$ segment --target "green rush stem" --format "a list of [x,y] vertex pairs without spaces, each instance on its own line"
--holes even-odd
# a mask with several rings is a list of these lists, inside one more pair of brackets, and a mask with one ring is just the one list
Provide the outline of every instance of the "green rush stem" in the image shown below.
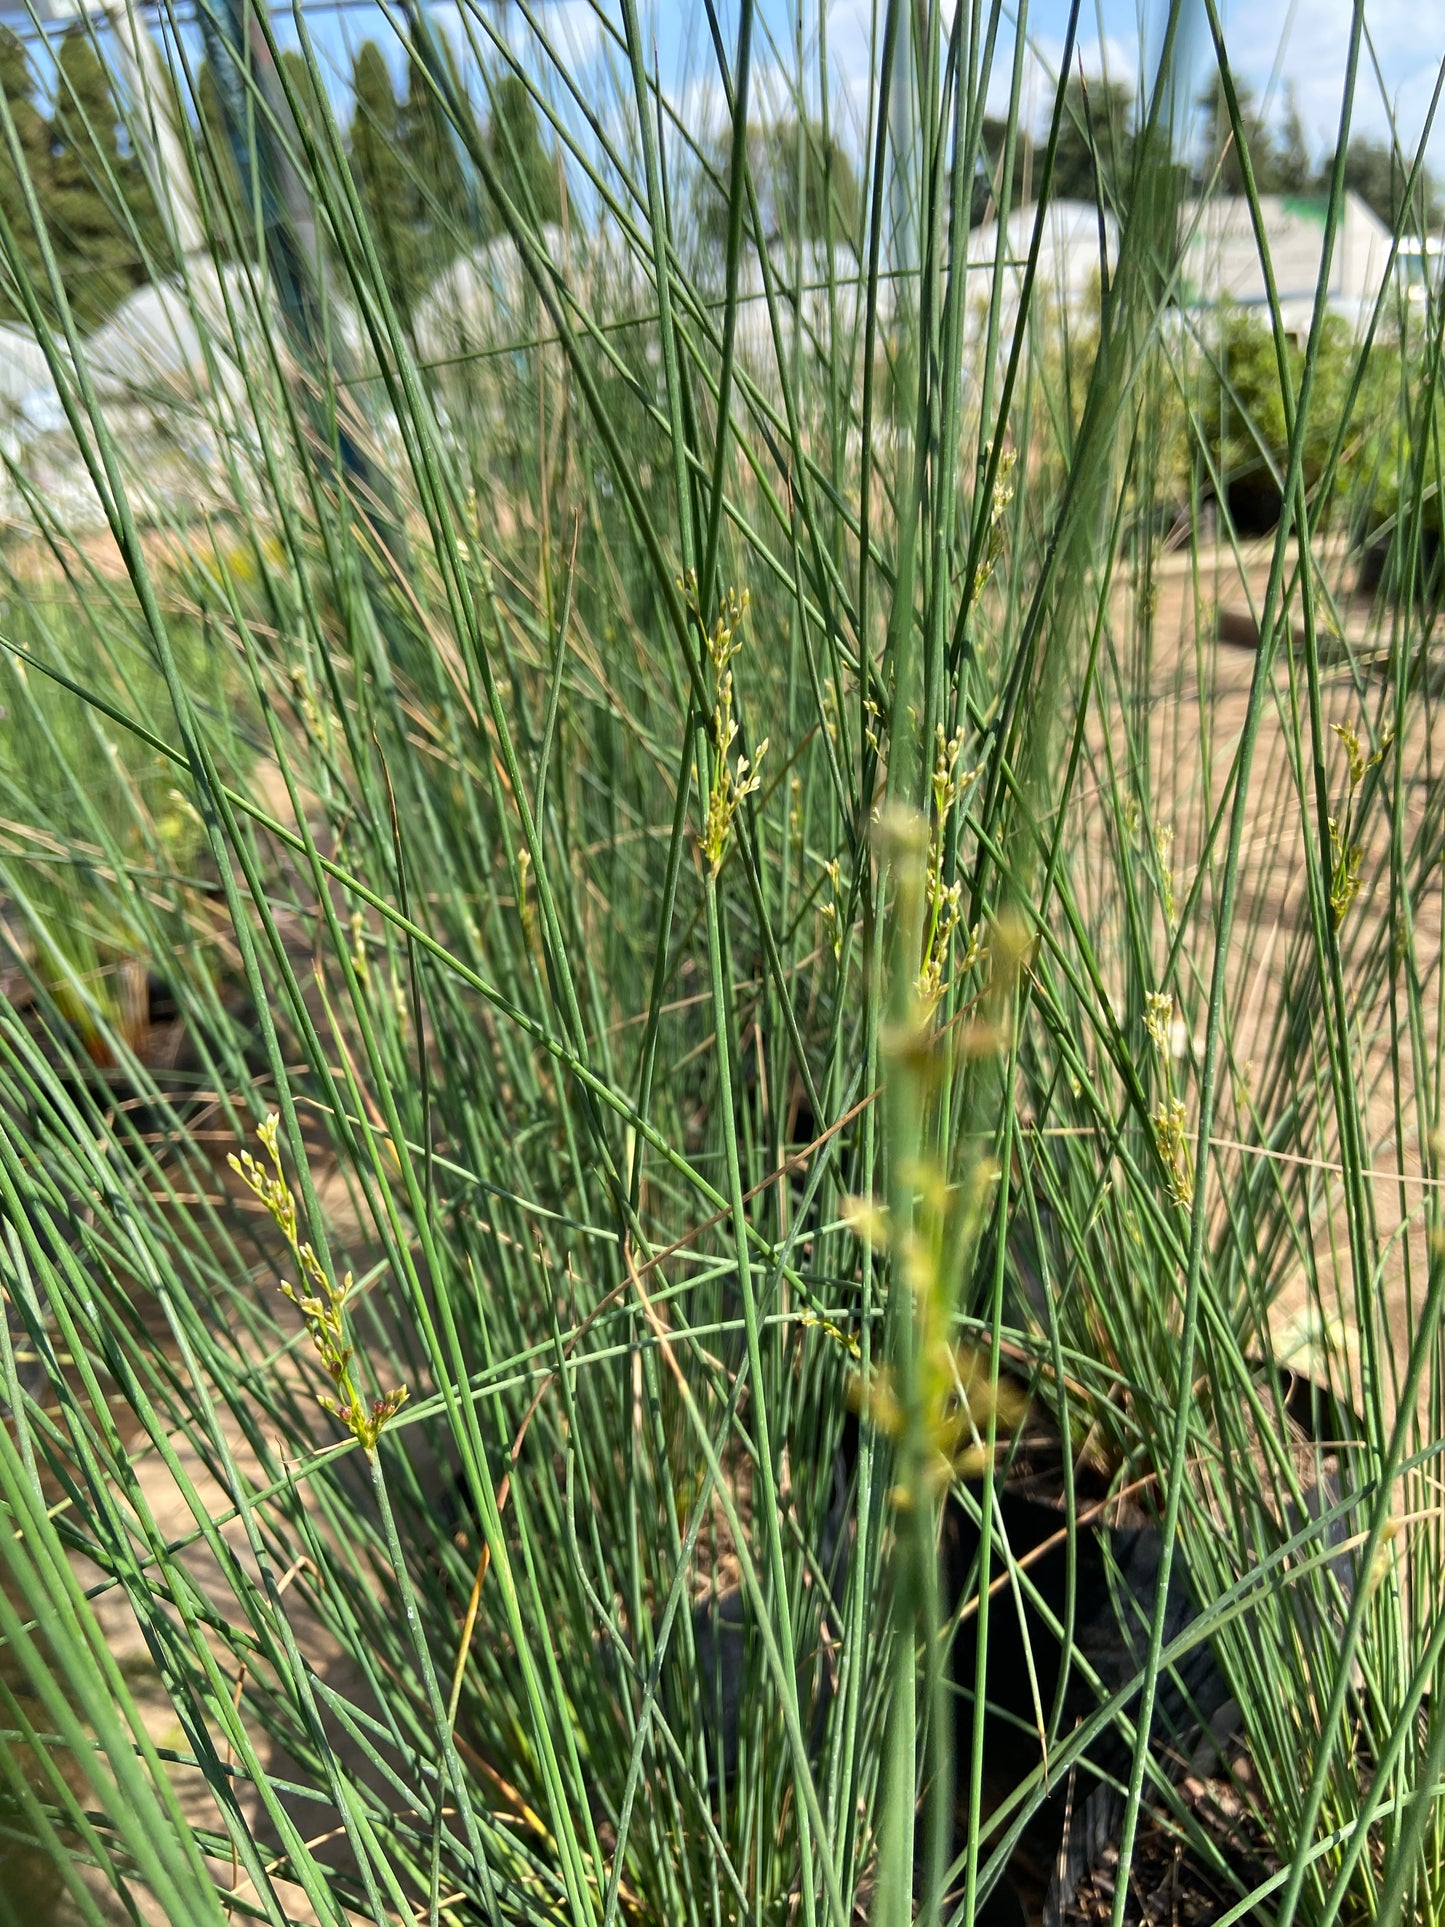
[[[1250,797],[1249,780],[1283,619],[1280,607],[1292,508],[1302,475],[1305,423],[1315,364],[1313,355],[1306,363],[1290,440],[1288,477],[1261,618],[1258,648],[1235,763],[1235,789],[1214,943],[1194,1166],[1194,1195],[1178,1352],[1176,1406],[1170,1441],[1157,1582],[1119,1850],[1118,1876],[1110,1927],[1123,1927],[1153,1719],[1173,1563],[1188,1470],[1189,1439],[1197,1415],[1192,1392],[1204,1278],[1208,1184],[1222,1032],[1232,965],[1231,939],[1238,896],[1243,835]],[[1227,67],[1214,0],[1206,0],[1250,205],[1258,222],[1258,199]],[[1327,1720],[1305,1807],[1308,1834],[1322,1802],[1338,1711]],[[1292,1870],[1276,1927],[1290,1927],[1306,1870],[1302,1858]],[[1329,269],[1332,229],[1327,229],[1316,302],[1316,339]],[[1353,76],[1363,23],[1362,6],[1355,5],[1349,72]],[[1341,1708],[1348,1688],[1348,1659],[1340,1665],[1333,1696]],[[1262,235],[1261,250],[1274,316],[1280,311]],[[1333,198],[1338,198],[1344,159],[1343,137],[1336,159]],[[1363,1614],[1362,1589],[1357,1589],[1351,1624]],[[1345,128],[1352,80],[1347,78]]]
[[[716,877],[708,873],[704,878],[707,947],[717,1052],[718,1101],[739,1286],[742,1296],[752,1396],[750,1419],[756,1446],[756,1468],[780,1648],[786,1659],[782,1687],[789,1724],[801,1731],[799,1712],[792,1615],[783,1546],[762,1356],[761,1333],[749,1251],[748,1227],[734,1113],[731,1010],[724,975]],[[811,1816],[800,1777],[812,1778],[805,1759],[793,1761],[799,1838],[802,1918],[806,1927],[816,1927],[816,1903]],[[837,1882],[825,1842],[819,1846]]]

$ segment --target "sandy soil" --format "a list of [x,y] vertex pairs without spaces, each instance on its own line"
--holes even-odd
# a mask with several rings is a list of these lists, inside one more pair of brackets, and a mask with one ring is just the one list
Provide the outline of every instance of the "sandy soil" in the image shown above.
[[[1172,827],[1175,894],[1181,902],[1198,869],[1208,811],[1217,810],[1241,736],[1258,659],[1257,617],[1264,601],[1272,543],[1247,547],[1242,567],[1223,549],[1165,559],[1160,569],[1148,706],[1151,767],[1145,778],[1157,821]],[[1296,938],[1308,935],[1309,912],[1301,787],[1312,822],[1317,822],[1313,770],[1292,770],[1286,719],[1295,705],[1307,741],[1309,728],[1302,648],[1281,647],[1276,658],[1256,747],[1228,982],[1233,1031],[1233,1079],[1265,1103],[1262,1073],[1281,1014],[1291,998],[1318,995],[1299,975]],[[1367,1002],[1354,1010],[1350,1054],[1369,1158],[1369,1193],[1384,1259],[1378,1286],[1380,1323],[1398,1356],[1406,1344],[1426,1267],[1422,1215],[1430,1158],[1412,1119],[1416,1082],[1403,1043],[1406,1127],[1397,1141],[1397,1092],[1392,1078],[1391,1017],[1402,1018],[1401,972],[1388,969],[1383,954],[1400,922],[1391,905],[1389,858],[1392,812],[1381,806],[1358,835],[1361,887],[1340,928],[1350,984],[1372,980]],[[1329,811],[1342,819],[1349,799],[1348,753],[1334,726],[1354,727],[1368,753],[1393,725],[1394,687],[1383,671],[1399,612],[1354,590],[1354,564],[1335,547],[1316,554],[1316,569],[1335,594],[1320,693]],[[1437,698],[1427,693],[1410,705],[1407,729],[1380,768],[1392,780],[1395,757],[1401,768],[1399,827],[1406,844],[1421,831],[1426,785],[1437,778],[1441,753]],[[1342,1309],[1353,1314],[1357,1286],[1349,1274],[1342,1188],[1329,1168],[1339,1155],[1329,1126],[1310,1154],[1330,1192],[1327,1219],[1335,1229],[1333,1264]],[[1441,940],[1439,878],[1412,906],[1416,964],[1426,986],[1438,967]],[[1285,1285],[1275,1319],[1276,1335],[1299,1339],[1307,1295],[1302,1273]],[[1215,1152],[1226,1163],[1247,1155],[1238,1142],[1245,1116],[1233,1090],[1224,1099]],[[1438,1014],[1431,991],[1426,998],[1424,1063],[1431,1077],[1438,1057]],[[1289,628],[1302,634],[1298,583],[1286,603]],[[1191,939],[1200,973],[1214,961]],[[1206,892],[1203,917],[1212,924],[1215,910]]]

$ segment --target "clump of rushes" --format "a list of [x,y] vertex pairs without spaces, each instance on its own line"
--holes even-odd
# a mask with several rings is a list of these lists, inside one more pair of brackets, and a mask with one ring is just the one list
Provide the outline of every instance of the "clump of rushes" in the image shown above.
[[[741,647],[740,630],[749,608],[749,593],[728,588],[708,639],[707,651],[714,677],[713,763],[706,818],[700,845],[714,877],[718,874],[730,840],[733,820],[744,799],[761,788],[760,766],[770,743],[765,736],[752,759],[739,755],[735,764],[729,760],[738,729],[733,707],[734,689],[731,665]],[[696,601],[696,579],[690,573],[681,586]]]
[[312,1245],[300,1239],[297,1202],[282,1169],[278,1141],[279,1116],[272,1112],[256,1133],[269,1159],[269,1170],[248,1151],[228,1157],[230,1166],[269,1212],[290,1248],[303,1281],[302,1290],[283,1280],[280,1290],[299,1308],[319,1357],[335,1388],[335,1396],[321,1395],[319,1403],[344,1425],[368,1454],[373,1452],[382,1428],[407,1400],[408,1388],[402,1384],[368,1403],[357,1390],[351,1367],[355,1353],[346,1336],[344,1309],[354,1281],[348,1270],[339,1289],[330,1281]]

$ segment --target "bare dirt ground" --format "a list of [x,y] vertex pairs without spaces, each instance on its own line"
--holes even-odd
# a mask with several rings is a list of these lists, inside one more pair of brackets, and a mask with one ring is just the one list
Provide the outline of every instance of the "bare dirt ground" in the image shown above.
[[[1349,1052],[1368,1154],[1369,1197],[1385,1257],[1379,1279],[1363,1281],[1397,1360],[1406,1348],[1425,1271],[1423,1211],[1430,1159],[1414,1117],[1419,1081],[1403,1029],[1403,974],[1389,947],[1404,920],[1391,900],[1390,840],[1396,830],[1406,851],[1422,835],[1428,786],[1436,780],[1442,748],[1438,699],[1427,690],[1408,706],[1406,726],[1380,765],[1380,780],[1393,786],[1398,761],[1400,807],[1387,795],[1348,840],[1359,847],[1359,892],[1342,920],[1340,938],[1353,1010]],[[1175,893],[1182,903],[1197,871],[1210,817],[1218,811],[1246,719],[1273,543],[1246,546],[1240,559],[1222,548],[1165,559],[1159,572],[1149,704],[1150,786],[1157,821],[1172,828]],[[1220,1116],[1215,1154],[1226,1163],[1251,1154],[1240,1143],[1250,1103],[1269,1101],[1261,1073],[1290,1000],[1320,998],[1313,972],[1302,972],[1299,941],[1308,939],[1309,903],[1302,803],[1317,826],[1315,771],[1291,763],[1296,729],[1310,741],[1295,550],[1291,555],[1286,628],[1266,693],[1254,761],[1227,991],[1232,1021],[1233,1085]],[[1350,801],[1349,754],[1339,728],[1356,731],[1366,757],[1395,729],[1393,683],[1387,667],[1393,632],[1403,623],[1407,657],[1418,650],[1418,621],[1355,588],[1354,560],[1337,547],[1315,552],[1315,566],[1334,598],[1321,617],[1323,668],[1319,690],[1325,781],[1330,813],[1343,824]],[[1350,1276],[1337,1143],[1328,1124],[1310,1157],[1327,1188],[1341,1316],[1334,1338],[1356,1370],[1359,1356],[1351,1335],[1357,1284]],[[1438,874],[1409,906],[1416,970],[1427,987],[1437,971],[1442,941]],[[1306,1329],[1306,1282],[1303,1273],[1287,1282],[1275,1310],[1276,1338],[1316,1348]],[[1438,1060],[1439,1016],[1431,991],[1425,1000],[1422,1074],[1433,1083]],[[1214,963],[1195,946],[1201,977]],[[1403,1076],[1395,1083],[1396,1047]]]
[[[175,1466],[168,1465],[128,1407],[117,1400],[113,1413],[129,1453],[130,1467],[158,1536],[174,1551],[216,1623],[252,1631],[241,1599],[199,1531],[201,1519],[214,1523],[232,1558],[264,1598],[268,1587],[233,1498],[185,1433],[171,1432],[168,1442]],[[200,1767],[183,1764],[194,1752],[126,1592],[78,1556],[75,1569],[89,1591],[110,1652],[120,1668],[149,1738],[168,1760],[170,1777],[187,1820],[207,1835],[225,1837],[224,1819]],[[304,1666],[312,1676],[359,1705],[367,1703],[366,1683],[308,1609],[296,1581],[304,1560],[281,1571],[272,1564],[268,1583]],[[258,1682],[245,1677],[226,1644],[218,1636],[210,1640],[212,1659],[234,1686],[233,1703],[267,1772],[286,1780],[291,1763],[249,1713],[245,1696]],[[213,1406],[221,1446],[249,1491],[265,1490],[267,1476],[243,1430],[223,1404]],[[301,1833],[323,1862],[335,1857],[336,1813],[324,1804],[285,1802]],[[235,1766],[237,1799],[255,1840],[277,1839],[243,1766],[221,1734],[211,1732],[224,1766]],[[318,1156],[324,1199],[333,1222],[355,1241],[360,1231],[343,1186],[326,1177]],[[98,1872],[81,1871],[100,1915],[118,1923],[131,1918]],[[213,1868],[220,1886],[232,1888],[241,1903],[256,1902],[255,1884],[235,1857],[228,1874],[224,1860]],[[302,1927],[317,1918],[301,1888],[275,1880],[289,1917]],[[159,1302],[151,1299],[145,1311],[157,1348],[176,1360],[175,1341]],[[133,1890],[148,1927],[177,1927]],[[54,1927],[68,1927],[80,1918],[63,1899],[54,1917]],[[237,1194],[231,1207],[244,1214],[254,1201]],[[273,1455],[286,1464],[286,1449],[279,1438],[272,1441]],[[287,1370],[286,1357],[267,1362],[272,1372]],[[303,1475],[295,1486],[305,1503],[309,1491]],[[271,1872],[282,1863],[263,1851]],[[283,1300],[277,1316],[288,1319]]]

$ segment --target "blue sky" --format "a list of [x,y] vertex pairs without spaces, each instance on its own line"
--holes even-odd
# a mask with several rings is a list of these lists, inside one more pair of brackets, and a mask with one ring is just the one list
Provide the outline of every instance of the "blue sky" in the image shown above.
[[[1275,0],[1220,1],[1231,66],[1261,94],[1282,107],[1286,85],[1292,85],[1310,143],[1318,154],[1334,149],[1352,17],[1350,0],[1298,0],[1291,6]],[[1445,50],[1445,0],[1365,0],[1365,26],[1379,63],[1384,94],[1365,51],[1354,116],[1361,131],[1384,135],[1393,108],[1402,141],[1418,139]],[[1166,9],[1155,0],[1085,0],[1076,41],[1088,72],[1107,68],[1132,81],[1139,71],[1141,41],[1152,42],[1160,30]],[[1046,71],[1056,71],[1063,48],[1069,10],[1066,0],[1036,0],[1027,9],[1028,37],[1041,58],[1035,92],[1042,103]],[[1202,7],[1197,1],[1188,29],[1194,43],[1193,67],[1201,85],[1214,65]],[[868,0],[831,0],[837,30],[871,11]],[[1445,168],[1445,127],[1430,142],[1435,162]]]
[[[1352,11],[1350,0],[1221,0],[1227,42],[1236,71],[1278,107],[1292,85],[1311,145],[1318,155],[1334,146]],[[1355,124],[1362,131],[1383,135],[1393,110],[1402,140],[1413,144],[1422,128],[1445,49],[1445,0],[1366,0],[1365,19],[1369,40],[1356,99]],[[835,109],[861,118],[867,107],[870,32],[876,0],[761,0],[759,15],[765,33],[789,46],[796,30],[796,5],[803,4],[805,37],[815,41],[819,5],[826,5]],[[693,0],[639,0],[668,89],[692,121],[719,112],[702,7]],[[1163,0],[1087,0],[1077,42],[1087,70],[1137,76],[1141,41],[1157,30]],[[534,11],[589,89],[605,91],[604,40],[593,0],[533,0]],[[305,10],[321,56],[344,76],[354,48],[371,35],[386,45],[393,37],[379,11],[364,4],[319,0]],[[1031,77],[1025,97],[1044,113],[1050,72],[1058,69],[1068,14],[1067,0],[1033,0],[1027,11]],[[1211,57],[1205,42],[1202,0],[1191,0],[1197,9],[1195,69],[1201,80]],[[526,34],[518,11],[485,0],[490,19],[506,19],[514,44]],[[1444,114],[1429,146],[1436,169],[1445,175]],[[995,67],[1001,86],[1009,71],[1009,48],[1001,45]],[[440,0],[435,12],[443,23],[457,19],[452,0]],[[736,0],[720,0],[725,23],[735,15]],[[76,0],[40,0],[60,14]],[[0,16],[20,10],[16,0],[0,0]],[[278,23],[290,13],[290,0],[276,0]],[[764,46],[759,86],[769,84]],[[600,0],[615,17],[618,0]]]
[[[1287,85],[1294,90],[1308,138],[1317,155],[1334,149],[1353,8],[1348,0],[1220,0],[1230,59],[1237,73],[1280,109]],[[1383,136],[1393,116],[1403,143],[1418,140],[1445,52],[1445,0],[1365,0],[1365,33],[1354,123],[1360,131]],[[1086,0],[1077,41],[1087,71],[1104,68],[1133,80],[1139,71],[1141,43],[1158,33],[1165,10],[1160,0]],[[836,94],[858,106],[869,76],[869,43],[875,0],[803,0],[805,32],[815,32],[818,6],[825,3]],[[661,0],[649,10],[662,70],[685,98],[698,97],[698,111],[704,111],[709,88],[696,78],[707,56],[701,8],[682,0]],[[1034,0],[1027,10],[1028,39],[1038,56],[1031,94],[1044,112],[1048,73],[1057,71],[1068,19],[1068,0]],[[569,35],[584,59],[599,39],[591,0],[550,0],[536,9],[560,35]],[[761,16],[779,39],[791,40],[796,0],[761,0]],[[1212,66],[1201,0],[1193,0],[1194,68],[1201,82]],[[1445,118],[1443,112],[1430,146],[1435,165],[1445,174]],[[995,64],[1001,82],[1009,70],[1008,48],[1002,48]],[[719,7],[726,19],[735,9]]]
[[[1353,13],[1349,0],[1297,0],[1293,6],[1274,0],[1232,5],[1222,0],[1221,11],[1231,63],[1263,96],[1270,88],[1281,102],[1286,83],[1292,84],[1308,135],[1317,152],[1334,148]],[[1368,42],[1363,52],[1354,116],[1362,131],[1385,134],[1392,111],[1402,140],[1418,140],[1445,51],[1445,0],[1367,0],[1363,14]],[[1133,64],[1137,59],[1141,6],[1134,0],[1102,0],[1088,12],[1086,64],[1098,65],[1101,44],[1118,59]],[[1029,11],[1030,31],[1058,57],[1068,10],[1063,0],[1039,0]],[[1196,64],[1213,63],[1200,5]],[[1437,160],[1445,160],[1444,127],[1431,142]],[[1371,45],[1380,67],[1378,79],[1370,56]]]

